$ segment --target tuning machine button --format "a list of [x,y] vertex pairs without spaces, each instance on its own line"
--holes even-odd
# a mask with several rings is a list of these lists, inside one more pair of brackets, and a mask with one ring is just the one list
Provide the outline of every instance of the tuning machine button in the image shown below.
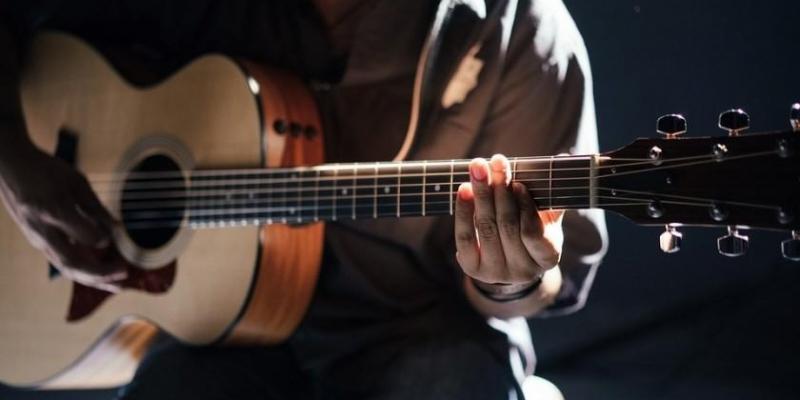
[[792,231],[792,238],[785,240],[781,243],[782,256],[786,259],[793,261],[800,261],[800,231]]
[[662,116],[657,119],[657,132],[669,139],[673,139],[683,134],[687,131],[687,123],[685,118],[680,114],[668,114]]
[[675,253],[679,251],[681,247],[682,237],[682,233],[678,231],[675,227],[670,225],[665,225],[665,231],[660,235],[659,240],[661,250],[665,253]]
[[740,234],[735,226],[728,226],[728,234],[718,238],[717,241],[718,252],[722,255],[730,257],[737,257],[745,254],[749,245],[749,237]]
[[790,121],[792,129],[796,132],[800,132],[800,103],[796,103],[792,105],[790,113]]
[[738,136],[743,131],[749,128],[749,115],[741,109],[732,109],[723,112],[719,115],[718,126],[723,129],[729,132],[729,136]]

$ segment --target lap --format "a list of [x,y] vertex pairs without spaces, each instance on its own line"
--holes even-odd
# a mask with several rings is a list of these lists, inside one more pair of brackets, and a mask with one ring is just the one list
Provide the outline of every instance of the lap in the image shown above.
[[302,371],[298,366],[290,346],[238,348],[200,348],[183,346],[170,339],[156,346],[143,361],[132,383],[120,391],[120,398],[124,400],[189,398],[196,399],[266,399],[270,400],[359,398],[376,400],[457,398],[462,399],[514,399],[518,389],[506,359],[487,349],[483,343],[469,340],[454,340],[451,336],[441,338],[411,339],[373,345],[338,361],[330,369],[312,374]]
[[172,339],[164,339],[152,348],[141,364],[130,384],[120,390],[120,400],[157,399],[258,399],[275,400],[306,399],[313,398],[308,377],[300,371],[288,346],[224,348],[220,347],[194,347],[181,345]]

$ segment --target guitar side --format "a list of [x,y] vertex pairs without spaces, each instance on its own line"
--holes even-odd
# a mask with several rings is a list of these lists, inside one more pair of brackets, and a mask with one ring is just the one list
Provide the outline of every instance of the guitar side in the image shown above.
[[[285,339],[298,324],[310,300],[321,255],[322,224],[294,228],[279,226],[196,230],[164,244],[164,249],[178,249],[174,280],[166,292],[156,294],[127,289],[107,299],[88,315],[74,322],[66,322],[74,284],[63,278],[48,276],[46,259],[28,243],[4,209],[0,214],[0,310],[0,379],[10,385],[47,387],[103,387],[127,383],[158,326],[186,343],[200,345],[221,341],[241,343],[274,343]],[[270,122],[276,119],[308,121],[322,131],[309,94],[300,92],[305,102],[283,97],[287,83],[255,65],[240,64],[219,55],[201,57],[157,86],[144,89],[131,87],[92,49],[77,39],[57,34],[43,34],[34,43],[22,85],[23,105],[29,134],[40,149],[54,153],[61,129],[67,129],[76,135],[75,167],[90,176],[117,173],[134,151],[159,151],[159,146],[178,147],[193,168],[260,168],[322,162],[322,139],[302,140],[275,133]],[[121,215],[119,199],[107,186],[93,186],[100,199],[118,219]]]

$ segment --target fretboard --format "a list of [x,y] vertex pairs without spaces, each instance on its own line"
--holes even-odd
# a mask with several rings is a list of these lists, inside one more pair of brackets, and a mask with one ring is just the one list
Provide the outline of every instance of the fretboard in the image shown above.
[[[468,160],[449,160],[338,164],[282,169],[216,171],[200,170],[192,173],[190,189],[184,194],[189,212],[188,224],[195,228],[279,223],[299,223],[391,217],[415,217],[453,214],[459,185],[469,181]],[[555,157],[511,158],[512,180],[525,184],[540,209],[572,209],[593,207],[595,156],[555,156]]]

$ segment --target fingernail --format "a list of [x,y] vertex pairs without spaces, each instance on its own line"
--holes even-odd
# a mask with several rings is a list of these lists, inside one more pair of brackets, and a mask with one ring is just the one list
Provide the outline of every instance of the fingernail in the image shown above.
[[506,163],[502,155],[496,154],[491,159],[490,163],[491,167],[494,172],[503,172],[506,168]]
[[470,166],[470,172],[473,179],[477,181],[485,181],[487,176],[487,172],[485,166],[481,163],[471,163]]
[[471,184],[469,183],[464,183],[459,186],[457,193],[459,199],[463,201],[471,201],[472,199]]

